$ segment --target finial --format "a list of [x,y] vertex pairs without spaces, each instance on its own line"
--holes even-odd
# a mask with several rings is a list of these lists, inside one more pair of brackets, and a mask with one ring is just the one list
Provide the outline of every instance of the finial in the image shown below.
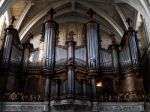
[[126,19],[126,21],[128,24],[129,28],[133,28],[131,27],[132,21],[129,17]]
[[48,11],[48,15],[49,14],[51,19],[53,19],[54,14],[56,14],[55,10],[52,8]]
[[33,35],[34,34],[30,33],[28,35],[27,43],[30,43],[30,41],[33,37]]
[[10,18],[10,25],[13,25],[15,20],[17,19],[13,16]]
[[73,36],[76,34],[72,31],[70,31],[69,34],[68,41],[74,41],[74,40]]
[[87,12],[87,14],[89,14],[92,19],[94,17],[92,16],[96,13],[91,9],[90,8]]

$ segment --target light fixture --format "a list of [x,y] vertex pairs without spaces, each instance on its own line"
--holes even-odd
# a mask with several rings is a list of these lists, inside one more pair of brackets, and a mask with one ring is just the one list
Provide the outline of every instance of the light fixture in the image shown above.
[[102,82],[101,81],[96,83],[96,87],[102,87]]

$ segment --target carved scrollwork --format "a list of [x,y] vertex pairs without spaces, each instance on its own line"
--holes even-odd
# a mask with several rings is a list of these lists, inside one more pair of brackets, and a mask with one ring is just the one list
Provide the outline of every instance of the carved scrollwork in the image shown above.
[[11,102],[16,101],[22,101],[23,102],[27,101],[32,102],[37,102],[42,101],[42,99],[41,95],[31,95],[33,94],[27,95],[23,94],[23,92],[10,92],[8,93],[4,94],[6,95],[0,95],[0,100],[3,101],[13,101]]

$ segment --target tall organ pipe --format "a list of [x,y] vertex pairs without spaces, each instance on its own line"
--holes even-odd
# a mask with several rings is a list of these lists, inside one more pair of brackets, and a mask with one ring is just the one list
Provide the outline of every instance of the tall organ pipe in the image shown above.
[[55,60],[55,50],[56,40],[58,25],[57,23],[51,20],[46,23],[45,24],[45,31],[44,46],[45,59],[45,63],[44,67],[49,69],[53,69],[54,68]]
[[89,69],[93,69],[94,68],[99,69],[99,35],[98,30],[99,32],[99,26],[96,22],[92,21],[90,21],[90,22],[86,24],[86,28],[87,44],[87,51],[88,67]]
[[128,31],[128,35],[127,33],[129,45],[131,58],[132,62],[133,69],[135,67],[139,67],[136,69],[139,69],[140,63],[139,65],[140,61],[140,53],[138,45],[137,36],[135,31],[131,29],[129,30]]
[[113,68],[115,71],[116,72],[120,71],[119,70],[119,66],[118,53],[118,46],[117,45],[114,37],[111,38],[113,38],[111,47],[112,51],[112,58]]
[[2,54],[3,52],[2,57],[2,64],[4,65],[8,65],[10,61],[11,54],[12,50],[12,46],[15,40],[13,39],[17,38],[19,42],[19,39],[18,34],[16,28],[15,30],[11,24],[6,30],[4,42],[3,46],[2,50],[3,48]]
[[24,43],[23,46],[23,52],[24,50],[23,55],[23,68],[24,70],[28,68],[29,64],[29,61],[31,49],[33,49],[33,44],[31,44],[28,42],[26,43]]

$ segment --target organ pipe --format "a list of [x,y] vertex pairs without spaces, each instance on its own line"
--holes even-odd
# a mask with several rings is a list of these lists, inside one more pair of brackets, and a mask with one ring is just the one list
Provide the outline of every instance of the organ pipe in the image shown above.
[[29,35],[29,37],[26,43],[23,44],[23,68],[26,69],[29,67],[29,63],[30,53],[33,48],[33,44],[30,44],[30,40],[33,36],[34,35]]
[[128,31],[126,31],[124,36],[128,39],[128,44],[130,52],[131,60],[133,68],[135,68],[136,69],[135,67],[139,67],[137,68],[138,70],[139,68],[140,64],[139,66],[140,58],[140,53],[139,49],[137,36],[136,33],[131,26],[130,26],[132,21],[130,20],[132,19],[128,18],[127,21],[129,25]]
[[99,36],[98,32],[99,30],[99,26],[96,22],[92,21],[90,21],[90,22],[86,24],[86,29],[87,43],[87,53],[88,63],[88,67],[92,69],[93,68],[97,68],[98,70],[99,66]]
[[44,46],[45,60],[45,67],[48,68],[53,69],[55,61],[55,49],[56,41],[56,37],[58,26],[59,25],[55,22],[51,20],[49,21],[45,24],[45,33]]
[[103,69],[108,69],[112,67],[112,55],[110,51],[106,50],[101,48],[100,51],[100,69],[101,67],[103,71]]
[[11,28],[7,28],[9,29],[6,29],[6,33],[5,40],[3,46],[3,55],[2,64],[8,64],[9,62],[11,51],[12,45],[13,35],[12,34],[14,30],[11,29]]
[[111,45],[112,49],[111,48],[112,52],[112,58],[113,66],[114,70],[118,70],[117,71],[119,70],[119,66],[118,53],[117,49],[118,47],[116,44],[115,38],[113,34],[112,36],[112,40],[113,38],[112,43],[112,47]]
[[140,58],[139,60],[140,54],[138,46],[137,37],[137,36],[135,31],[133,30],[129,30],[128,34],[129,38],[128,40],[129,42],[130,53],[132,61],[133,67],[136,66],[140,67],[139,66],[139,64]]
[[[20,56],[22,56],[21,52],[22,54],[22,52],[19,51],[18,45],[20,44],[20,40],[19,39],[17,30],[13,28],[13,25],[12,25],[13,23],[14,22],[10,22],[12,23],[10,26],[9,24],[9,26],[6,30],[5,36],[4,39],[3,50],[2,54],[3,52],[2,59],[2,63],[3,65],[7,65],[11,63],[10,62],[15,60],[16,62],[16,58],[18,58],[17,60],[21,62],[21,58]],[[15,54],[19,53],[18,55],[17,55]],[[19,56],[20,57],[16,57],[18,56]]]

